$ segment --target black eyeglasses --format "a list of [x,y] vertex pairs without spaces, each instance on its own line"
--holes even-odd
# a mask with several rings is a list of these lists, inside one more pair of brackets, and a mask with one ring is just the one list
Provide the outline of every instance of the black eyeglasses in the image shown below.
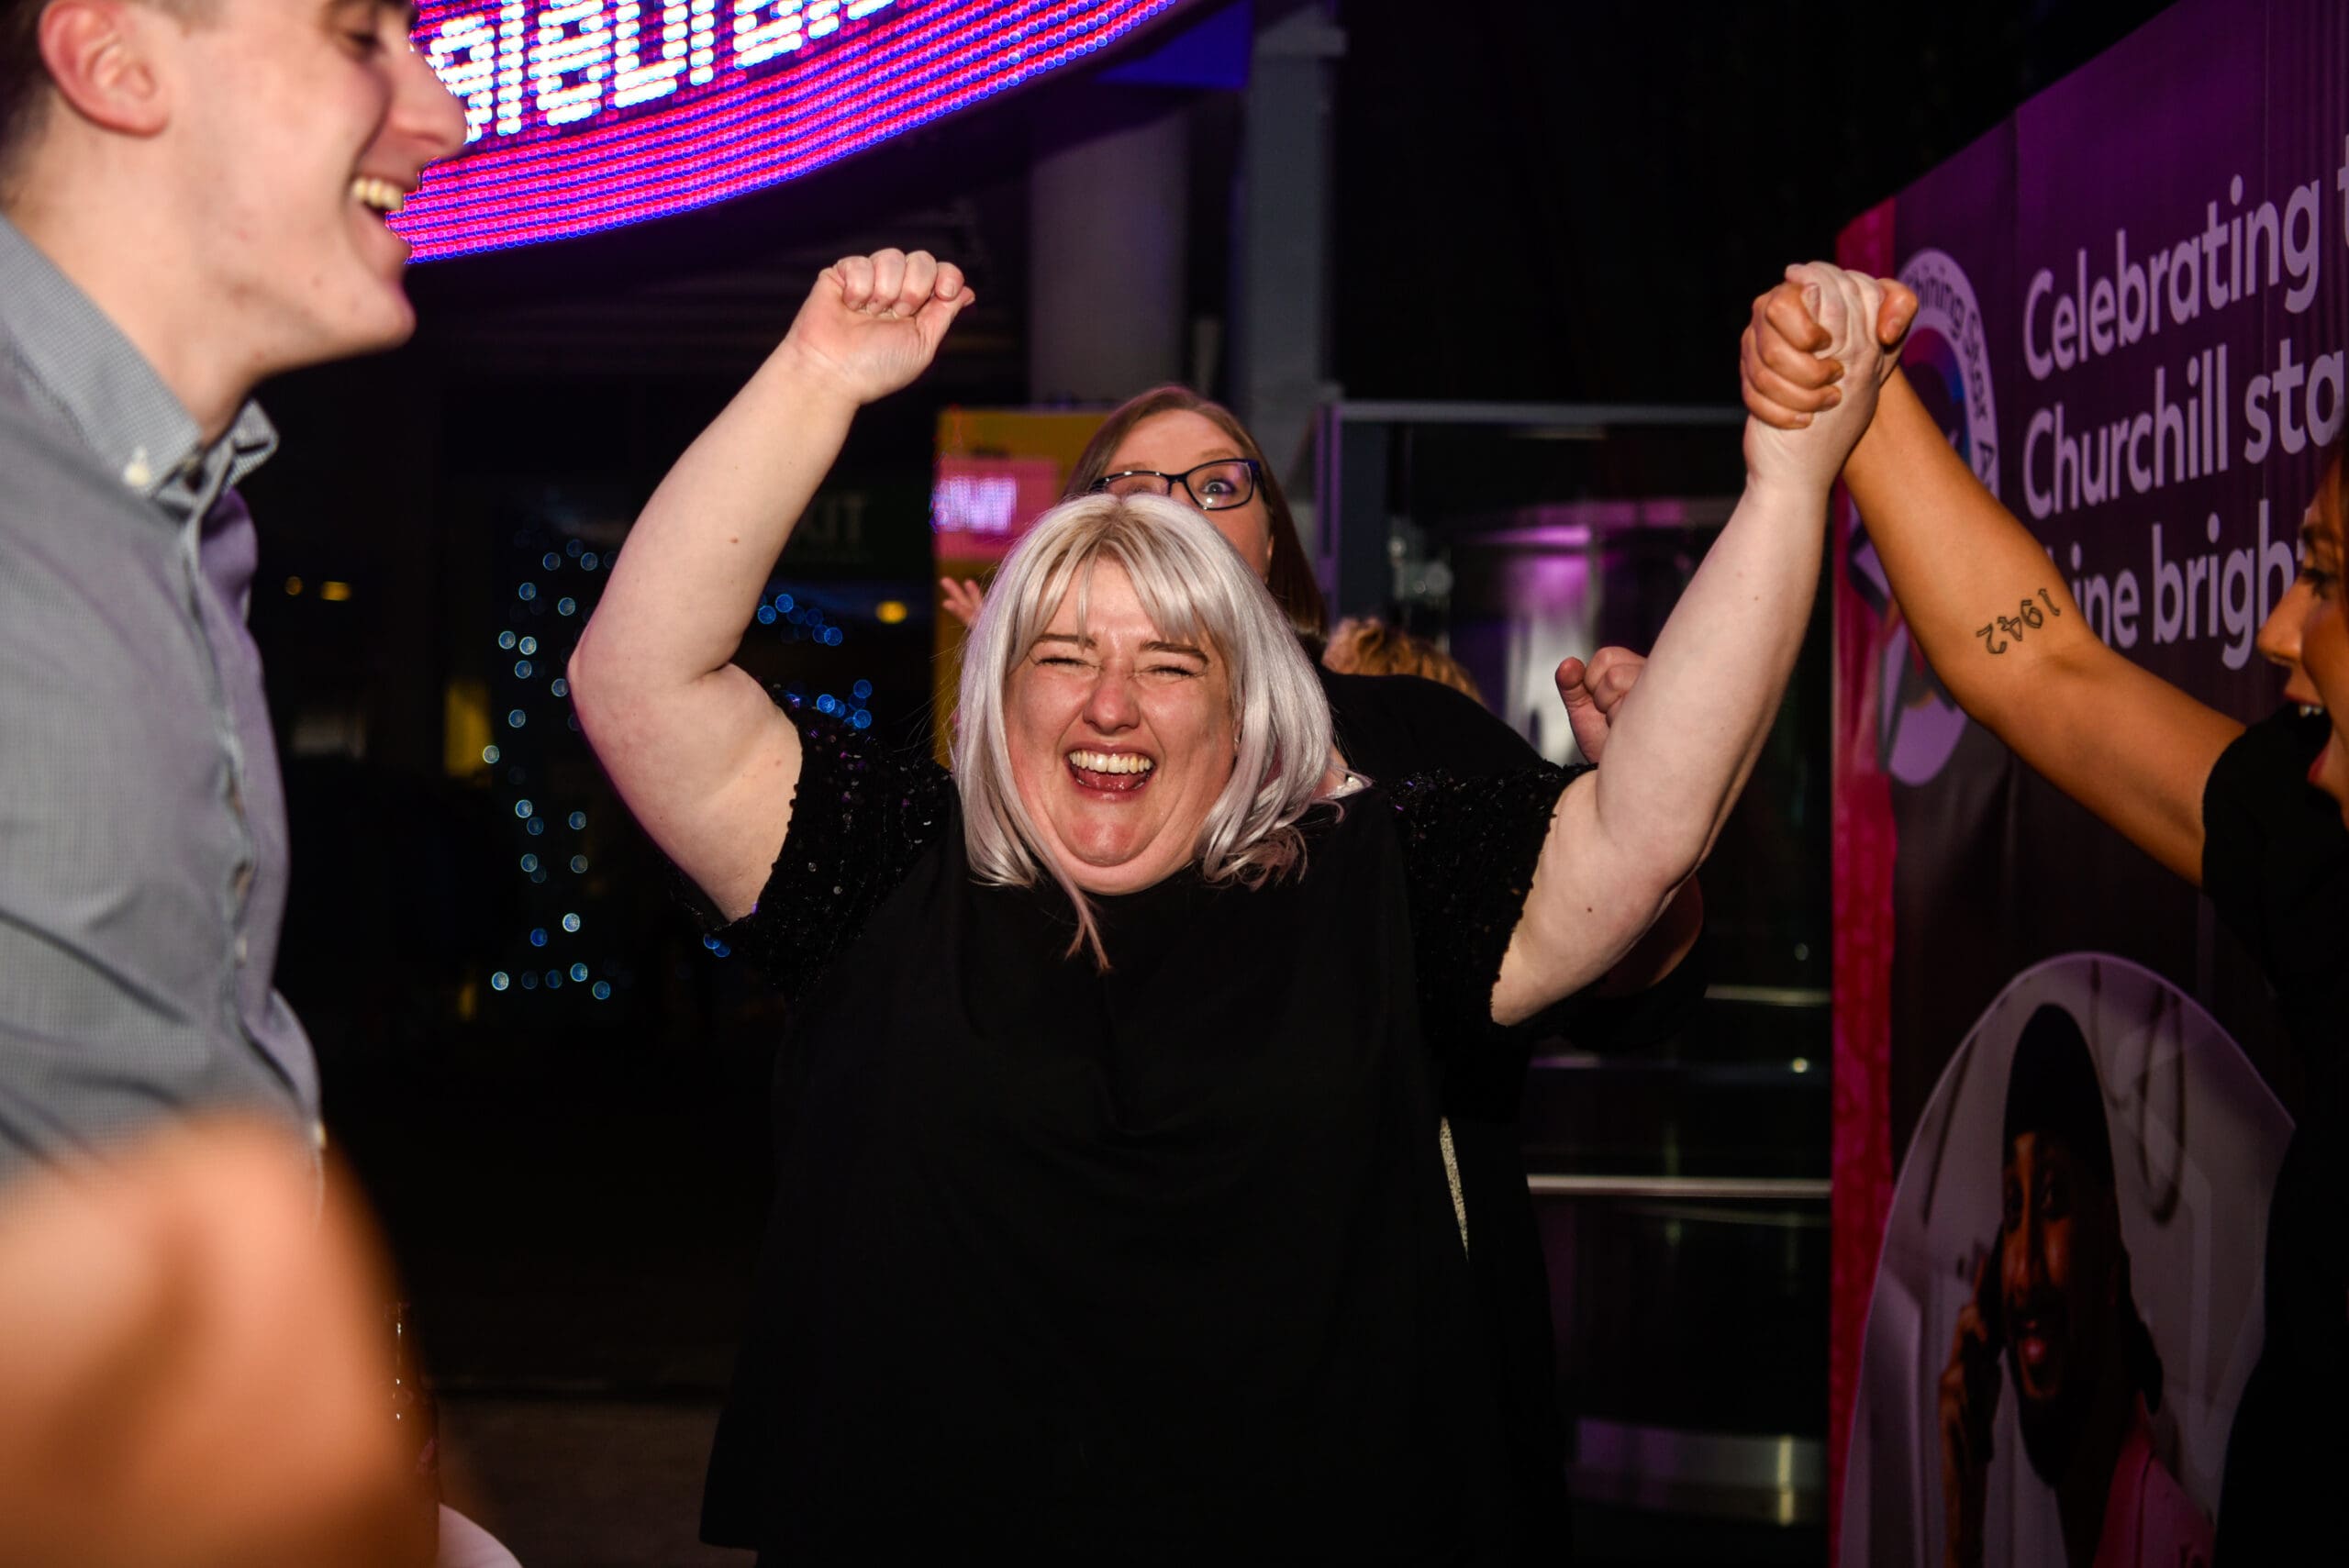
[[1170,495],[1178,484],[1200,510],[1223,509],[1245,505],[1255,495],[1258,463],[1251,459],[1225,459],[1203,463],[1179,474],[1142,470],[1123,471],[1104,475],[1093,483],[1089,491],[1122,496],[1137,495]]

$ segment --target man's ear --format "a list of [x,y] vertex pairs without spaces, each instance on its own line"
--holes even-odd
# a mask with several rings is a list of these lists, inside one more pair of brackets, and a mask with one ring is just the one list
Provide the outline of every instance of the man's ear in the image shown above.
[[41,56],[59,94],[73,113],[104,129],[137,137],[153,136],[168,124],[170,105],[167,79],[153,53],[162,29],[178,27],[177,21],[159,8],[128,0],[50,0],[38,24]]

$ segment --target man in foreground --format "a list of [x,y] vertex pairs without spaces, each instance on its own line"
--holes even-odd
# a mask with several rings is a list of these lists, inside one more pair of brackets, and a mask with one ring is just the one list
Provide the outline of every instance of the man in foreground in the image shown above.
[[99,1152],[151,1120],[206,1106],[245,1106],[321,1138],[310,1043],[270,983],[287,889],[283,794],[246,603],[256,563],[254,525],[233,487],[271,454],[277,438],[250,394],[269,374],[402,342],[415,325],[401,279],[408,247],[384,224],[429,162],[462,144],[462,113],[408,43],[409,9],[372,0],[0,0],[0,1181],[35,1163]]

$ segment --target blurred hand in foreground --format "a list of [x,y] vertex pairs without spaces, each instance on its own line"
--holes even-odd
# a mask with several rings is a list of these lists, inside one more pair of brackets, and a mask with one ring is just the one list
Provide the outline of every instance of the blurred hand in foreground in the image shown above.
[[77,1568],[419,1568],[433,1562],[434,1510],[418,1496],[394,1419],[383,1304],[391,1298],[378,1250],[356,1204],[330,1183],[321,1215],[306,1152],[274,1129],[231,1124],[172,1131],[106,1167],[33,1176],[0,1193],[0,1568],[72,1563]]

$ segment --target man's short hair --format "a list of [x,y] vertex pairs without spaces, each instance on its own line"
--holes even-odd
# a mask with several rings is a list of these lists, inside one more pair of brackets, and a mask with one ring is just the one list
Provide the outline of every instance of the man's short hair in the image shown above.
[[[21,157],[39,134],[50,107],[52,94],[46,66],[39,52],[39,20],[52,0],[0,0],[0,200],[6,200]],[[217,0],[136,0],[191,21],[208,12]]]
[[6,192],[9,174],[23,146],[36,134],[47,112],[50,96],[47,71],[39,49],[39,23],[49,0],[0,0],[0,195]]

